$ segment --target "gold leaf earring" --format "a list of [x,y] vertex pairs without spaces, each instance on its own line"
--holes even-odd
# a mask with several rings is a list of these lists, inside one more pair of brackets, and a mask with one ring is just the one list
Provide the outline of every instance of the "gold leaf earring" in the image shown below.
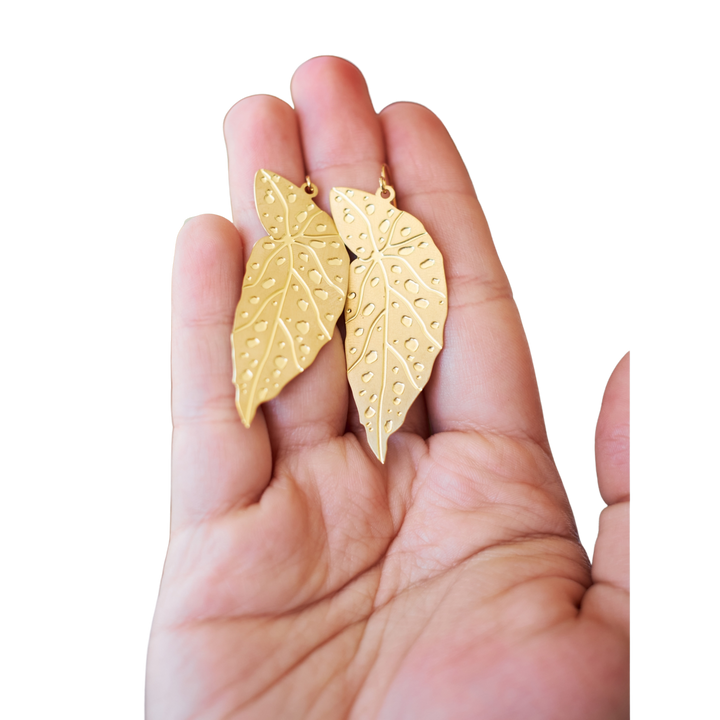
[[332,214],[343,241],[357,257],[350,266],[348,292],[345,310],[347,372],[361,421],[365,427],[369,445],[381,462],[385,463],[388,437],[402,426],[410,407],[428,381],[435,360],[442,347],[444,326],[447,315],[447,290],[442,255],[419,220],[395,206],[395,189],[388,184],[386,166],[382,166],[378,189],[375,194],[356,189],[333,188],[330,197]]
[[255,203],[260,220],[269,234],[255,244],[247,264],[240,301],[237,306],[232,336],[233,382],[236,387],[236,407],[245,426],[249,427],[260,404],[276,397],[285,385],[312,364],[322,346],[332,338],[335,325],[343,310],[347,290],[349,257],[331,217],[317,206],[313,199],[318,191],[308,177],[300,188],[276,173],[261,169],[255,175]]

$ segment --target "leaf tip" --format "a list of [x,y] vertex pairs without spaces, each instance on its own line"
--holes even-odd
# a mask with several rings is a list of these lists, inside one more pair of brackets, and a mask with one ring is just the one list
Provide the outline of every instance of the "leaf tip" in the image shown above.
[[253,420],[256,413],[257,408],[252,406],[248,407],[248,412],[247,417],[238,399],[236,403],[237,410],[241,420],[245,428],[250,429]]
[[380,439],[379,446],[379,451],[378,458],[382,464],[385,464],[387,453],[387,436],[382,435]]
[[235,371],[233,374],[233,382],[235,386],[235,403],[237,412],[244,426],[249,429],[252,417],[248,420],[245,415],[241,402],[240,395],[240,389],[235,379]]

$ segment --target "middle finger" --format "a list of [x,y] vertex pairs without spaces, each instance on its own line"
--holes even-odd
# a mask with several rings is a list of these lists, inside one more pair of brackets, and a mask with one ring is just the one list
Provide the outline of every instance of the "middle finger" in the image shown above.
[[[385,161],[385,147],[382,127],[372,104],[364,77],[356,67],[347,61],[334,57],[317,57],[303,64],[294,75],[291,88],[299,122],[302,146],[308,172],[320,189],[317,202],[329,212],[328,194],[335,185],[375,191],[382,165]],[[425,438],[429,434],[424,397],[420,394],[408,412],[401,431],[418,433]],[[359,418],[355,404],[350,403],[348,427],[365,442],[365,429]]]

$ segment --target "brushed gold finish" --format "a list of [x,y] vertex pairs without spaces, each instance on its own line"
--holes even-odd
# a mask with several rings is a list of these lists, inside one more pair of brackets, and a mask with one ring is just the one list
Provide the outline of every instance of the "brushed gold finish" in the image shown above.
[[318,191],[306,177],[306,184],[299,187],[275,173],[261,169],[255,175],[255,201],[260,220],[269,234],[255,244],[247,264],[240,301],[237,306],[232,337],[233,379],[236,389],[236,407],[245,426],[249,428],[259,405],[277,396],[283,387],[312,363],[323,345],[331,339],[335,325],[343,310],[347,290],[349,258],[331,217],[317,206],[313,199]]
[[369,445],[381,462],[385,463],[388,437],[402,426],[409,408],[427,383],[435,360],[442,347],[444,326],[447,315],[447,289],[442,255],[419,220],[394,206],[395,190],[387,183],[387,171],[383,166],[378,191],[374,194],[357,189],[333,188],[330,197],[331,210],[341,238],[357,257],[351,264],[345,313],[346,331],[346,357],[349,379],[361,422],[365,425]]

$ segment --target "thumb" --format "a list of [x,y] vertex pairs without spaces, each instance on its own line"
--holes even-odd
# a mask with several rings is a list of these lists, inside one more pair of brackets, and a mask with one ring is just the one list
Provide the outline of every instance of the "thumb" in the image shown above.
[[608,381],[603,400],[596,431],[596,463],[600,493],[607,504],[600,517],[600,527],[593,558],[592,571],[593,585],[583,604],[583,610],[601,616],[605,621],[627,627],[628,617],[629,563],[629,389],[630,357],[628,352],[620,361]]

